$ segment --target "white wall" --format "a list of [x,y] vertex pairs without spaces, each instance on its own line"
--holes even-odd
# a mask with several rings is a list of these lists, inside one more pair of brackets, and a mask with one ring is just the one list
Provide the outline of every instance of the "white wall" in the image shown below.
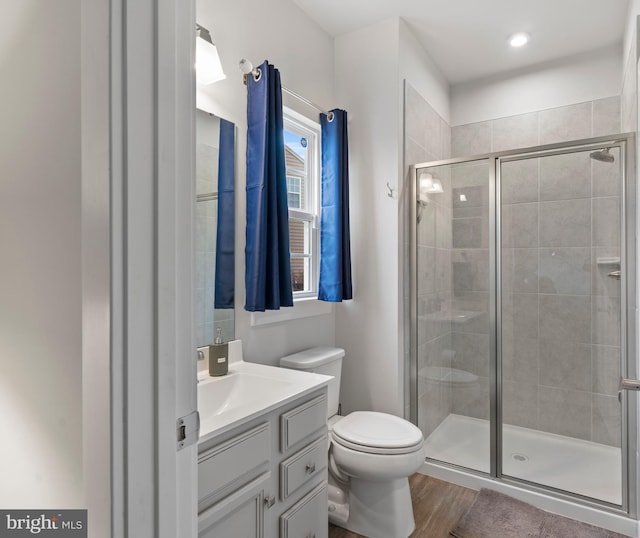
[[[197,22],[210,30],[218,48],[227,79],[210,86],[197,88],[197,106],[237,124],[236,235],[236,337],[243,340],[245,360],[276,365],[279,357],[311,346],[335,344],[335,315],[331,314],[257,327],[251,327],[249,313],[244,310],[245,197],[246,107],[246,89],[242,82],[242,75],[237,66],[240,59],[245,58],[257,65],[267,59],[280,70],[283,85],[326,109],[342,105],[334,99],[334,58],[333,39],[289,0],[270,0],[266,3],[248,0],[197,0]],[[284,94],[284,104],[316,120],[319,112]]]
[[35,0],[0,0],[0,66],[2,77],[0,140],[0,249],[2,253],[2,276],[0,283],[0,421],[3,425],[3,441],[0,447],[0,505],[4,508],[79,508],[84,507],[82,445],[81,286],[80,185],[81,172],[80,131],[80,0],[62,0],[52,3]]
[[[338,306],[336,312],[336,343],[346,350],[341,399],[345,412],[367,409],[389,412],[402,416],[405,412],[404,400],[405,348],[404,329],[408,319],[404,274],[408,262],[406,241],[408,214],[403,155],[403,115],[404,79],[409,80],[434,106],[440,115],[449,116],[449,86],[402,18],[394,17],[336,38],[336,89],[340,101],[349,112],[351,229],[354,289],[354,300]],[[395,189],[394,198],[388,197],[387,182]]]
[[630,0],[627,16],[627,22],[623,42],[623,60],[626,58],[631,48],[636,46],[636,38],[637,16],[640,15],[640,0]]
[[451,88],[451,125],[453,126],[509,116],[619,95],[621,90],[622,54],[620,46],[615,46],[598,51],[571,57],[537,67],[524,69],[502,76],[456,85]]
[[408,24],[400,18],[399,45],[399,62],[400,78],[408,80],[411,84],[429,103],[432,107],[446,122],[450,123],[451,110],[450,95],[450,85],[433,60],[418,41]]
[[387,197],[386,181],[397,188],[400,157],[399,147],[401,118],[400,114],[398,56],[399,19],[393,18],[336,38],[336,87],[341,104],[349,111],[351,240],[354,299],[338,306],[336,310],[336,343],[347,351],[343,366],[341,399],[345,412],[361,409],[370,409],[402,414],[401,365],[399,358],[398,312],[399,307],[398,240],[398,199]]

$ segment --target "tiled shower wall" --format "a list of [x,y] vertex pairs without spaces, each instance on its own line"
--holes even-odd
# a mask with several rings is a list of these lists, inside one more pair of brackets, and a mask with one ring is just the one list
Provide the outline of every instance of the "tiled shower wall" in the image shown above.
[[489,269],[489,165],[487,160],[466,163],[452,166],[452,204],[453,210],[452,233],[452,290],[453,294],[452,319],[460,320],[452,324],[451,341],[452,365],[456,372],[463,372],[478,377],[474,382],[452,384],[452,412],[461,415],[488,419],[490,406],[489,391],[490,362]]
[[220,327],[222,337],[225,342],[234,338],[234,309],[214,309],[217,217],[218,199],[198,201],[196,205],[196,328],[196,339],[198,348],[213,343],[216,335],[216,330]]
[[636,46],[637,36],[634,31],[629,49],[627,52],[627,56],[623,78],[623,83],[621,95],[621,122],[622,132],[635,132],[637,129],[637,105],[638,101],[637,80],[636,55]]
[[[619,347],[614,328],[619,307],[619,285],[605,276],[610,267],[596,265],[597,257],[619,256],[619,240],[612,225],[617,218],[618,195],[613,167],[581,156],[508,163],[503,170],[503,310],[504,421],[509,423],[613,445],[619,444],[619,407],[616,399]],[[418,229],[418,313],[419,425],[427,437],[451,412],[486,419],[489,415],[489,335],[488,168],[484,161],[434,169],[445,192],[429,196],[428,203],[421,208]],[[409,164],[619,133],[621,122],[621,99],[617,97],[450,128],[410,84],[406,84],[405,107],[405,165]],[[477,375],[477,382],[465,385],[433,381],[438,367],[451,368]],[[470,320],[457,324],[454,313],[476,312]],[[569,215],[579,206],[583,210],[573,220]],[[566,228],[583,230],[577,237]],[[460,203],[460,194],[465,194],[466,203]],[[451,132],[451,156],[447,135]],[[578,226],[566,226],[567,218]]]
[[458,126],[452,128],[452,157],[461,157],[533,146],[620,133],[621,124],[620,107],[620,96],[613,97],[530,113]]
[[196,205],[196,237],[195,241],[196,253],[196,338],[198,348],[213,343],[214,327],[215,256],[217,219],[217,207],[218,203],[217,199],[198,201]]
[[[620,256],[617,226],[619,199],[617,175],[619,154],[615,165],[593,161],[584,153],[507,163],[503,167],[502,227],[503,265],[503,419],[507,423],[619,446],[620,410],[617,398],[620,292],[620,284],[605,275],[616,267],[597,265],[596,258]],[[452,150],[454,157],[620,133],[620,97],[606,99],[452,128]],[[454,205],[453,226],[453,298],[470,291],[483,293],[488,277],[488,252],[482,241],[487,224],[477,216],[457,218]],[[479,374],[479,383],[471,390],[457,391],[452,406],[453,412],[488,419],[488,359],[488,337],[482,326],[474,333],[457,331],[454,327],[450,337],[457,368]],[[480,189],[486,182],[469,166],[467,184]],[[457,186],[454,178],[454,201]]]
[[[451,391],[442,385],[428,386],[424,369],[427,364],[427,358],[438,356],[451,347],[451,323],[434,315],[432,320],[426,320],[427,311],[444,311],[451,302],[451,186],[443,177],[443,186],[447,194],[434,196],[427,205],[421,208],[421,219],[418,228],[418,249],[419,267],[423,268],[418,289],[420,334],[418,360],[420,373],[418,390],[419,426],[427,436],[451,411]],[[405,141],[404,154],[406,175],[411,164],[450,158],[451,127],[410,84],[405,82]],[[405,263],[405,319],[409,319],[409,266]],[[405,350],[409,351],[409,326],[405,323]],[[413,187],[412,179],[408,178],[406,191]],[[408,238],[408,219],[404,219],[407,224],[404,237]],[[405,248],[407,260],[409,246],[407,241]]]

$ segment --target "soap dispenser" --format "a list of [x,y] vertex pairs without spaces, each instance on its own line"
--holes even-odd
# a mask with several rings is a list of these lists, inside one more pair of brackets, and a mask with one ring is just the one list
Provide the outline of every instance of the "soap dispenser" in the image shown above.
[[218,327],[214,344],[209,345],[209,376],[220,376],[228,374],[228,343],[223,343],[222,336],[222,329]]

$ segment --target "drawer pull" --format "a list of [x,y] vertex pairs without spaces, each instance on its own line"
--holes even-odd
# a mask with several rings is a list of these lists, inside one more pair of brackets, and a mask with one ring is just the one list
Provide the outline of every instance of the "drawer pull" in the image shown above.
[[264,505],[265,503],[266,508],[271,508],[275,503],[275,496],[271,495],[270,496],[266,496],[264,500]]
[[315,472],[316,468],[316,467],[315,463],[311,462],[313,463],[308,463],[306,466],[306,470],[307,474],[311,474]]

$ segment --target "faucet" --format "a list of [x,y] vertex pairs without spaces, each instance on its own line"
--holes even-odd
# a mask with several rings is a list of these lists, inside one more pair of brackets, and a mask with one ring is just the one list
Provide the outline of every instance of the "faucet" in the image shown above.
[[[197,362],[204,361],[205,359],[205,355],[203,350],[199,349],[197,351]],[[196,381],[197,385],[199,383],[199,379],[197,377]]]

